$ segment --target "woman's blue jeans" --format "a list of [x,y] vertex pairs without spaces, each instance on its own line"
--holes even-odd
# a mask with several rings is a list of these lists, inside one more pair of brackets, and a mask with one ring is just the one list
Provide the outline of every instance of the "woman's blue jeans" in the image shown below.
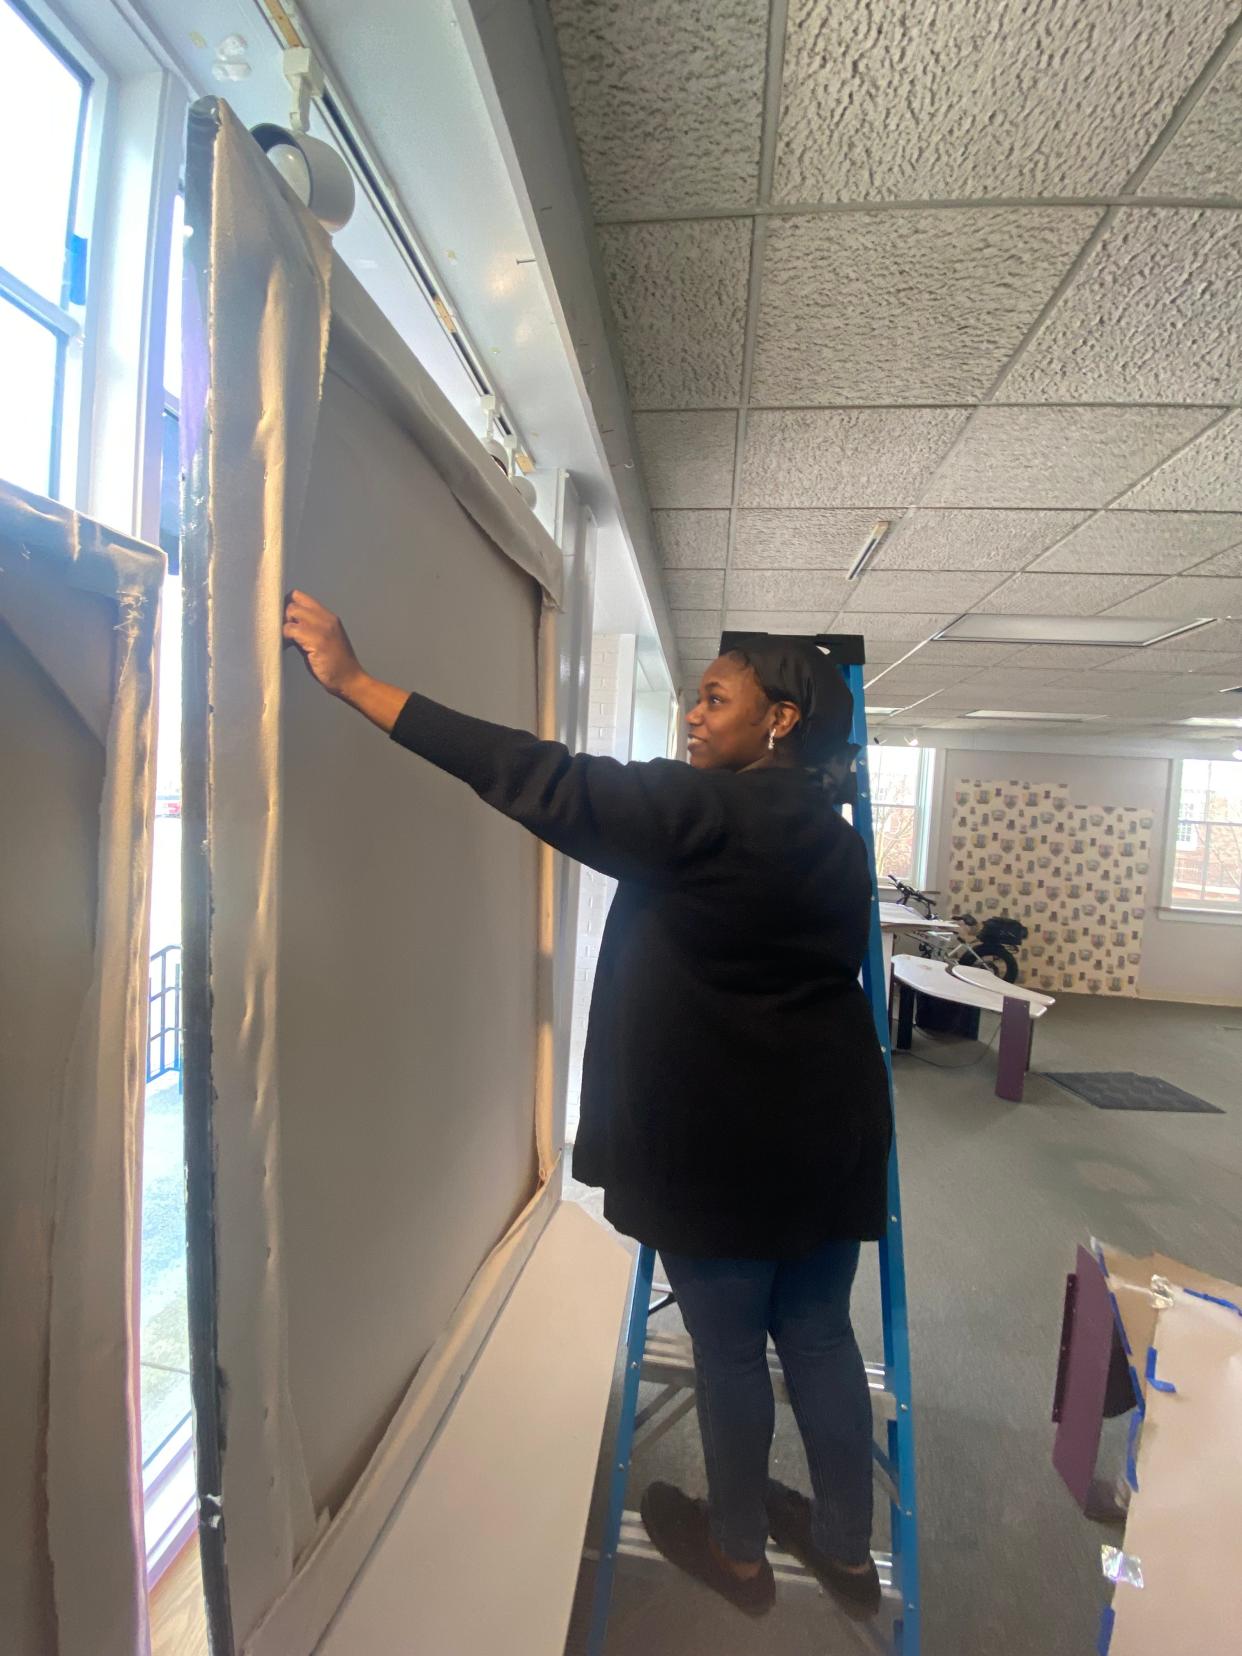
[[662,1252],[660,1256],[694,1346],[698,1413],[707,1471],[712,1538],[726,1555],[743,1563],[762,1559],[768,1532],[765,1497],[775,1413],[767,1356],[768,1334],[774,1339],[808,1461],[814,1495],[812,1536],[816,1547],[838,1562],[860,1565],[869,1557],[873,1499],[871,1406],[865,1368],[850,1322],[850,1295],[860,1253],[858,1242],[832,1242],[796,1262],[694,1258]]

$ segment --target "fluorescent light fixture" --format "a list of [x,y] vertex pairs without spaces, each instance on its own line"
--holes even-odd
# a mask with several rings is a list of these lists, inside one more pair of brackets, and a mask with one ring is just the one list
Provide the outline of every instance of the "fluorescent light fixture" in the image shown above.
[[1189,726],[1200,727],[1214,727],[1226,729],[1242,728],[1242,718],[1210,717],[1194,717],[1172,722]]
[[876,706],[866,702],[866,712],[871,715],[887,716],[893,714],[899,710],[897,706]]
[[967,712],[961,716],[967,718],[1001,720],[1015,720],[1050,723],[1073,722],[1088,722],[1105,718],[1104,714],[1061,712],[1046,712],[1007,710],[985,710]]
[[1210,617],[1188,620],[1106,616],[1037,616],[973,613],[961,617],[933,636],[935,640],[959,642],[1141,647],[1184,634],[1208,624]]
[[891,520],[877,520],[873,525],[865,542],[848,573],[847,579],[852,580],[859,578],[881,544],[891,527]]

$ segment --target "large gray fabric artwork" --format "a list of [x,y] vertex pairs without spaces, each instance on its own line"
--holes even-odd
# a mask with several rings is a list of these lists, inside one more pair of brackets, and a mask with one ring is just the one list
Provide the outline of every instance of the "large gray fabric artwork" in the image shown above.
[[432,1436],[548,1214],[559,1177],[551,1123],[551,884],[548,854],[458,784],[414,760],[314,685],[279,633],[283,593],[297,585],[342,614],[369,669],[478,715],[532,729],[548,723],[549,620],[560,577],[560,554],[224,106],[208,101],[192,111],[187,175],[186,428],[186,1041],[192,1320],[205,1581],[215,1650],[294,1655],[313,1649]]
[[136,1247],[146,994],[146,906],[154,782],[152,677],[163,557],[56,504],[0,483],[0,1083],[0,1456],[5,1491],[0,1514],[0,1644],[31,1656],[136,1656],[147,1639],[135,1337]]

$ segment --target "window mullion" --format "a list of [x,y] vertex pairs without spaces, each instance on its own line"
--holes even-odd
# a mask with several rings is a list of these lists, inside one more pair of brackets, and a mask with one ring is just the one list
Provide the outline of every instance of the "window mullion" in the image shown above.
[[81,324],[70,312],[41,295],[8,270],[0,266],[0,296],[66,340],[75,339],[81,332]]

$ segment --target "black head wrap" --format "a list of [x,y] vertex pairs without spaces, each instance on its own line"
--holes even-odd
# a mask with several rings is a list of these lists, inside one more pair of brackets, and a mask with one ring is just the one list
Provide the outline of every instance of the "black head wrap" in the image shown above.
[[815,645],[803,639],[767,634],[741,638],[726,653],[752,668],[770,702],[789,702],[799,710],[800,720],[790,738],[800,761],[806,768],[819,771],[836,760],[852,760],[858,749],[849,739],[853,716],[852,696],[837,665]]

